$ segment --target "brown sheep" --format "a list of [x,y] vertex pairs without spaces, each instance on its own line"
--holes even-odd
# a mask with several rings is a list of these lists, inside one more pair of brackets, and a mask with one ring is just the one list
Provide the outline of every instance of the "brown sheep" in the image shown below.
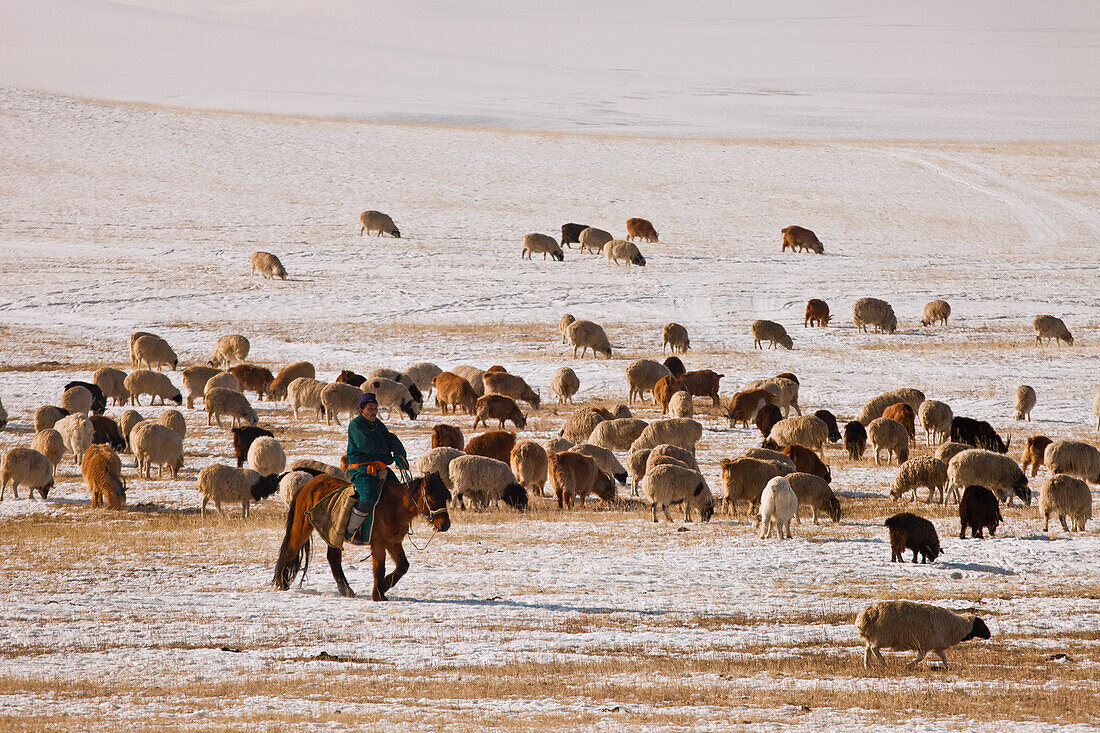
[[520,410],[513,399],[506,396],[493,394],[478,398],[475,404],[475,419],[472,429],[476,429],[480,421],[488,427],[488,419],[495,419],[499,421],[499,428],[503,429],[506,420],[510,420],[519,429],[523,429],[526,425],[526,417]]
[[249,364],[242,364],[233,367],[228,370],[238,381],[243,392],[252,391],[256,393],[258,400],[263,400],[275,378],[269,369]]
[[682,382],[670,376],[666,376],[658,380],[654,387],[653,393],[655,401],[662,405],[662,415],[667,414],[669,402],[674,394],[680,391],[687,391]]
[[829,308],[826,302],[815,298],[808,301],[806,307],[804,321],[804,327],[813,326],[827,327],[831,317]]
[[754,423],[760,432],[763,438],[767,439],[770,435],[772,427],[783,419],[782,412],[778,406],[773,404],[769,404],[759,409],[754,420]]
[[720,406],[719,388],[720,380],[725,376],[708,369],[685,372],[680,379],[686,390],[694,397],[711,397],[713,406]]
[[307,361],[301,361],[289,365],[279,370],[274,379],[268,386],[268,395],[274,400],[281,400],[286,397],[289,384],[299,377],[306,377],[315,380],[316,372],[314,365]]
[[650,221],[640,218],[631,218],[626,221],[627,235],[627,241],[633,241],[636,239],[643,239],[647,242],[658,242],[658,234]]
[[548,477],[548,459],[546,450],[534,441],[524,440],[517,443],[510,453],[510,466],[517,480],[530,494],[541,498],[543,494],[543,489]]
[[432,431],[431,448],[446,447],[451,447],[460,450],[464,450],[465,442],[462,432],[458,427],[443,423],[439,423],[433,426]]
[[514,433],[502,430],[495,430],[485,432],[470,439],[466,444],[465,451],[468,455],[478,455],[499,460],[506,464],[510,463],[510,454],[516,443],[516,437]]
[[582,506],[589,493],[596,493],[603,502],[610,502],[614,497],[614,483],[604,474],[605,480],[600,480],[602,472],[594,460],[588,456],[570,451],[562,453],[548,452],[548,474],[556,495],[559,509],[572,508],[576,499]]
[[444,372],[433,378],[432,383],[436,392],[435,398],[437,406],[441,409],[442,414],[447,414],[447,408],[449,405],[454,413],[458,407],[462,407],[466,414],[473,414],[478,398],[473,388],[467,380],[451,372]]
[[785,252],[788,247],[794,252],[808,250],[820,254],[824,254],[824,248],[817,236],[813,231],[796,225],[792,225],[781,230],[783,235],[783,243],[781,252]]
[[368,379],[364,376],[350,370],[344,369],[340,373],[335,380],[335,383],[347,384],[352,386],[359,387]]
[[84,483],[92,495],[92,508],[104,505],[111,509],[119,509],[125,504],[125,487],[121,477],[121,462],[115,452],[105,445],[97,444],[87,448],[81,465]]
[[1053,442],[1051,438],[1041,435],[1028,437],[1022,460],[1022,466],[1025,472],[1031,466],[1031,477],[1035,477],[1039,468],[1045,465],[1045,449]]
[[764,389],[738,391],[731,399],[727,406],[727,417],[730,427],[734,427],[739,421],[744,427],[748,427],[748,423],[753,420],[761,409],[768,405],[774,405],[776,397],[773,393]]
[[904,426],[910,437],[911,442],[915,443],[915,414],[913,408],[908,404],[903,402],[890,405],[883,411],[883,417],[894,420],[900,423]]
[[789,445],[781,449],[783,453],[792,459],[798,472],[811,474],[819,477],[831,483],[831,474],[829,468],[817,455],[814,451],[799,445]]

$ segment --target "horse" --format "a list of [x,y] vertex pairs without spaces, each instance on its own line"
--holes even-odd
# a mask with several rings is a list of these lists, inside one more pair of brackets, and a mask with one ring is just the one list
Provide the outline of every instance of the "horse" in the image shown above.
[[[386,601],[385,592],[394,586],[410,567],[402,543],[414,518],[418,515],[427,519],[437,531],[446,532],[451,524],[447,510],[451,496],[438,473],[433,472],[404,484],[389,471],[375,508],[370,548],[373,565],[374,586],[372,595],[373,601]],[[305,513],[328,493],[346,487],[349,483],[322,473],[302,486],[288,508],[286,531],[275,569],[273,584],[278,590],[287,590],[300,571],[304,576],[309,564],[313,527]],[[342,549],[328,547],[327,559],[341,596],[350,598],[355,596],[344,574],[342,566]],[[396,564],[393,572],[386,576],[385,565],[387,552]]]

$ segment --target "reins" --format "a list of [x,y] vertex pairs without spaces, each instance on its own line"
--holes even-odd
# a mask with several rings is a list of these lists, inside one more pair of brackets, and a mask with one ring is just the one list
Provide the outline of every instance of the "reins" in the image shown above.
[[[434,510],[429,508],[425,482],[421,484],[420,493],[424,503],[424,509],[420,510],[420,500],[416,502],[417,515],[426,518],[430,523],[437,515],[448,512],[446,505]],[[432,525],[433,531],[428,540],[422,547],[417,545],[414,540],[411,520],[405,535],[411,546],[419,551],[424,551],[440,531]],[[411,484],[413,480],[410,474],[403,469],[399,469],[401,477],[406,488]],[[369,554],[357,562],[362,562],[373,557]]]

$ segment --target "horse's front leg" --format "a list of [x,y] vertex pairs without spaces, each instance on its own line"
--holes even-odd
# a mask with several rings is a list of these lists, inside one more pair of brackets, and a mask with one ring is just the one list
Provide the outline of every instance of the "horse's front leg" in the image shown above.
[[342,596],[350,598],[355,596],[354,592],[351,588],[345,576],[342,566],[342,549],[329,547],[327,553],[327,558],[334,578],[337,584],[339,592]]
[[397,544],[388,548],[389,555],[393,560],[395,564],[395,570],[385,577],[383,583],[383,590],[388,590],[395,586],[398,581],[408,570],[410,566],[405,553],[401,544]]
[[387,587],[385,573],[385,562],[386,548],[381,545],[372,545],[371,551],[372,557],[374,584],[372,596],[374,601],[383,601],[387,600],[384,594]]

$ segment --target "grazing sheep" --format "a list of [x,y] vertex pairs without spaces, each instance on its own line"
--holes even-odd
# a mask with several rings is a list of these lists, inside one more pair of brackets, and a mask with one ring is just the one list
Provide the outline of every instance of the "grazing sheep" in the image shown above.
[[48,428],[36,433],[31,445],[31,448],[41,453],[47,457],[52,465],[56,468],[66,450],[64,439],[58,431],[52,428]]
[[935,452],[934,456],[948,465],[951,459],[956,455],[966,450],[970,450],[974,447],[965,443],[947,442],[937,448]]
[[655,421],[646,426],[639,436],[630,446],[630,451],[642,450],[664,444],[677,446],[694,454],[695,444],[702,438],[702,424],[690,418],[670,418]]
[[1031,421],[1031,417],[1030,413],[1036,404],[1036,392],[1031,386],[1025,385],[1021,385],[1016,389],[1014,405],[1016,420],[1024,420]]
[[92,495],[91,507],[96,508],[103,504],[112,509],[119,509],[125,504],[125,486],[121,476],[121,462],[116,454],[106,445],[93,445],[86,451],[82,464],[82,477],[87,488]]
[[240,364],[231,368],[227,371],[237,379],[242,392],[255,392],[259,401],[266,396],[274,377],[269,369],[248,364]]
[[526,425],[526,417],[520,410],[513,399],[504,395],[490,394],[478,399],[475,405],[475,419],[472,429],[476,429],[479,422],[484,423],[487,428],[489,419],[499,420],[499,428],[503,429],[506,420],[511,420],[517,429],[523,429]]
[[592,444],[585,443],[572,447],[570,451],[585,455],[593,459],[601,470],[611,476],[625,487],[628,475],[626,468],[619,462],[612,451]]
[[119,423],[120,430],[126,442],[128,452],[130,449],[130,433],[134,426],[143,421],[144,418],[135,410],[127,409],[120,418]]
[[570,246],[571,244],[580,242],[579,236],[584,230],[590,227],[587,225],[572,223],[568,223],[561,226],[562,239],[561,242],[562,246]]
[[339,417],[343,413],[349,416],[349,420],[358,414],[358,402],[364,392],[358,387],[343,383],[333,383],[323,385],[320,395],[327,426],[334,418],[337,425],[341,425]]
[[828,432],[828,441],[831,443],[837,443],[841,441],[841,436],[837,420],[834,414],[828,410],[821,409],[814,412],[813,415],[819,418],[826,424]]
[[601,254],[606,244],[614,239],[612,234],[604,230],[592,227],[588,227],[580,233],[578,238],[581,251],[587,251],[594,254]]
[[960,533],[960,539],[965,539],[967,527],[971,529],[971,538],[984,539],[983,530],[988,528],[990,536],[995,536],[995,531],[997,527],[1003,520],[998,504],[998,499],[989,489],[979,485],[970,485],[965,488],[959,503]]
[[685,391],[678,391],[673,394],[668,403],[667,410],[672,417],[689,418],[693,417],[694,413],[693,401],[690,394]]
[[55,406],[45,405],[36,410],[34,417],[34,427],[36,433],[46,429],[53,428],[58,421],[69,414],[68,411]]
[[559,509],[571,509],[577,500],[583,506],[588,495],[595,492],[604,503],[611,501],[615,496],[614,484],[605,484],[598,479],[602,473],[595,460],[585,455],[570,451],[562,453],[548,452],[548,474],[556,496]]
[[546,450],[536,442],[527,440],[517,442],[510,454],[510,466],[518,482],[530,493],[541,498],[548,476],[548,459]]
[[562,338],[561,344],[567,343],[567,329],[576,319],[572,314],[566,313],[559,321],[559,328]]
[[234,427],[231,429],[234,451],[236,457],[238,469],[242,467],[248,455],[249,450],[253,442],[260,437],[274,437],[273,433],[269,430],[253,426],[244,426],[242,427]]
[[542,253],[545,260],[548,253],[556,261],[564,261],[564,255],[563,251],[554,238],[540,233],[530,233],[524,236],[521,258],[532,259],[532,253]]
[[827,327],[831,317],[829,308],[827,303],[823,300],[814,298],[807,301],[804,319],[804,327],[813,326]]
[[202,494],[201,516],[205,517],[206,508],[209,502],[213,501],[216,508],[224,517],[222,502],[241,502],[243,518],[249,517],[249,505],[274,494],[279,488],[279,475],[263,475],[251,469],[238,469],[216,462],[199,472],[197,489]]
[[135,350],[137,340],[143,336],[158,336],[150,332],[138,331],[132,333],[129,338],[130,354],[131,366],[135,368],[139,365],[137,356]]
[[250,279],[252,279],[258,270],[265,279],[272,279],[278,277],[285,282],[287,275],[286,269],[276,255],[262,251],[256,251],[251,257],[251,270]]
[[899,500],[905,493],[912,491],[911,501],[915,501],[917,497],[917,488],[922,487],[928,487],[928,493],[926,502],[930,503],[938,491],[941,504],[945,499],[944,493],[948,482],[947,464],[940,459],[928,456],[918,456],[906,461],[900,466],[894,479],[890,493],[890,497],[895,501]]
[[635,239],[643,239],[648,243],[658,242],[658,234],[650,221],[642,218],[631,218],[626,221],[627,239],[631,241]]
[[433,426],[432,433],[431,448],[444,447],[452,447],[461,450],[465,448],[465,440],[459,427],[448,424],[440,423]]
[[1025,450],[1022,457],[1022,467],[1026,474],[1029,467],[1031,468],[1031,477],[1035,477],[1039,468],[1045,465],[1045,449],[1054,441],[1046,436],[1040,435],[1038,436],[1032,436],[1027,439]]
[[280,477],[278,485],[278,494],[283,502],[284,508],[289,509],[291,503],[301,487],[316,477],[314,474],[303,470],[289,470]]
[[641,481],[644,477],[648,467],[648,459],[652,451],[650,450],[644,450],[627,454],[627,468],[631,478],[631,487],[633,496],[638,496],[638,487]]
[[60,408],[65,410],[72,415],[78,413],[87,417],[92,409],[93,398],[91,392],[84,387],[80,386],[68,388],[62,396],[59,404]]
[[686,373],[686,369],[681,359],[675,356],[669,356],[664,360],[663,364],[665,367],[674,378],[678,378],[682,376]]
[[769,480],[762,492],[760,502],[759,515],[761,522],[760,538],[765,539],[770,538],[772,529],[775,528],[780,539],[791,539],[790,524],[798,509],[798,498],[785,477],[776,477]]
[[745,390],[765,389],[776,395],[775,404],[782,409],[783,417],[789,416],[792,407],[798,415],[802,414],[798,402],[799,382],[778,374],[776,377],[764,380],[755,380],[745,386]]
[[212,417],[217,423],[218,427],[222,427],[221,416],[226,415],[232,418],[232,427],[237,427],[244,423],[254,426],[258,423],[258,416],[247,399],[242,393],[222,388],[214,388],[206,394],[204,404],[208,417],[208,425],[212,424]]
[[875,464],[880,465],[880,452],[884,450],[888,451],[887,464],[890,459],[895,459],[899,465],[908,460],[910,436],[906,428],[895,420],[880,417],[872,421],[867,427],[868,438],[875,451]]
[[139,365],[143,365],[148,369],[159,369],[166,365],[175,370],[178,366],[178,357],[167,341],[158,336],[146,335],[137,339],[134,345],[134,354]]
[[430,396],[433,385],[433,379],[444,371],[438,365],[428,362],[419,362],[412,365],[405,370],[404,375],[414,383],[425,397]]
[[248,450],[247,461],[249,468],[263,475],[274,474],[280,474],[285,470],[287,461],[285,452],[278,440],[273,437],[265,436],[258,436],[252,443]]
[[18,489],[20,485],[26,486],[31,499],[35,498],[33,492],[38,491],[44,501],[49,491],[54,485],[54,465],[45,455],[34,449],[15,447],[6,452],[0,462],[0,501],[8,485],[11,482],[14,496],[18,500]]
[[467,443],[465,452],[470,455],[478,455],[498,460],[504,463],[510,463],[510,454],[516,443],[516,434],[505,430],[492,430],[473,437]]
[[888,528],[891,547],[891,562],[905,562],[901,554],[907,549],[913,552],[913,563],[917,562],[918,553],[920,555],[922,564],[934,561],[941,553],[939,538],[934,526],[930,521],[912,513],[904,512],[888,518],[884,524]]
[[467,380],[477,397],[483,396],[485,392],[483,379],[485,372],[477,367],[466,365],[451,368],[451,373],[455,374]]
[[796,518],[804,505],[811,509],[814,524],[818,524],[818,511],[822,512],[831,519],[834,523],[840,521],[841,509],[839,501],[828,482],[818,476],[801,472],[794,472],[785,476],[797,498],[798,506],[795,516]]
[[736,502],[743,501],[750,503],[750,511],[754,513],[759,504],[762,492],[769,481],[784,472],[773,462],[754,458],[740,457],[722,460],[720,466],[724,492],[723,506],[730,515],[736,515]]
[[483,380],[486,395],[501,395],[509,397],[514,400],[527,402],[535,411],[539,409],[541,401],[539,394],[532,390],[523,378],[506,372],[493,372],[484,374]]
[[164,467],[168,466],[173,481],[184,464],[183,440],[177,432],[168,427],[145,421],[135,426],[131,434],[131,446],[136,459],[137,474],[151,480],[151,466],[158,465],[158,478],[163,478]]
[[[324,406],[321,400],[321,394],[327,383],[307,377],[299,377],[290,383],[288,387],[288,398],[291,404],[293,415],[297,420],[299,410],[309,409],[315,412],[315,416],[319,420],[324,413]],[[255,424],[254,420],[251,424]]]
[[1089,483],[1100,484],[1100,450],[1089,444],[1081,441],[1067,440],[1058,440],[1046,448],[1045,455],[1045,461],[1052,474],[1066,474],[1080,479]]
[[222,373],[219,368],[207,366],[192,366],[182,371],[182,379],[184,387],[187,391],[187,407],[193,410],[195,398],[202,399],[205,394],[207,382],[213,377]]
[[672,521],[668,508],[672,504],[682,503],[684,507],[684,520],[691,521],[691,509],[698,510],[701,521],[709,521],[713,515],[716,502],[701,474],[697,471],[677,465],[665,464],[652,467],[646,474],[643,480],[642,494],[652,506],[653,521],[657,522],[657,509],[663,510],[667,521]]
[[411,378],[403,373],[396,370],[385,368],[381,368],[373,370],[361,383],[355,386],[362,387],[363,383],[379,378],[393,381],[405,386],[408,391],[413,402],[422,405],[424,398],[419,388]]
[[[1065,474],[1050,476],[1044,486],[1040,497],[1039,512],[1044,518],[1044,532],[1049,531],[1049,520],[1052,515],[1057,515],[1065,531],[1085,531],[1086,521],[1092,518],[1092,496],[1087,484],[1079,479]],[[1071,519],[1071,525],[1067,526],[1066,517]]]
[[94,427],[90,420],[80,413],[74,413],[63,418],[56,422],[54,427],[62,436],[66,449],[74,455],[74,464],[78,464],[89,447],[93,444],[94,436]]
[[456,412],[460,406],[466,414],[472,414],[476,406],[478,395],[468,381],[459,375],[449,372],[443,372],[432,379],[436,394],[436,403],[442,414],[447,414],[447,408],[450,407],[452,412]]
[[490,501],[498,501],[503,499],[506,504],[521,511],[527,507],[528,499],[526,491],[517,481],[508,463],[482,456],[464,455],[452,459],[449,463],[449,472],[455,498],[468,497],[475,508],[483,509],[487,507]]
[[922,391],[910,388],[901,388],[877,396],[868,401],[862,408],[857,420],[865,426],[869,425],[871,421],[882,416],[886,408],[891,405],[904,402],[914,409],[914,413],[918,412],[921,405],[926,399]]
[[389,215],[384,213],[372,210],[368,210],[361,213],[359,220],[361,224],[360,236],[363,236],[364,231],[368,233],[376,231],[379,238],[384,232],[394,238],[400,238],[400,232]]
[[342,481],[350,483],[350,479],[346,471],[342,468],[312,459],[297,459],[287,466],[287,471],[302,471],[310,473],[315,476],[325,474]]
[[568,367],[560,367],[554,374],[551,380],[551,388],[558,397],[558,404],[572,403],[574,395],[579,391],[580,385],[579,379],[575,371]]
[[1053,316],[1047,315],[1040,315],[1035,318],[1033,322],[1033,327],[1036,333],[1036,343],[1041,345],[1044,338],[1048,341],[1055,340],[1059,343],[1059,347],[1063,341],[1068,345],[1072,346],[1074,342],[1073,337],[1062,320]]
[[223,388],[240,393],[244,393],[239,382],[230,372],[221,371],[210,378],[207,382],[204,389],[204,395],[213,389],[218,388]]
[[105,398],[113,400],[115,405],[123,406],[129,403],[130,397],[129,391],[125,388],[124,383],[127,374],[120,370],[104,366],[93,374],[93,381],[100,389]]
[[951,422],[954,416],[951,407],[942,401],[932,400],[926,400],[921,403],[918,412],[918,417],[922,426],[926,433],[926,444],[939,443],[949,438]]
[[[609,418],[593,408],[583,408],[572,413],[566,421],[559,435],[575,444],[587,441],[594,442],[590,437],[598,425]],[[612,449],[616,448],[603,442],[593,443]]]
[[853,320],[859,332],[867,332],[867,326],[874,326],[875,332],[895,333],[897,329],[897,319],[890,304],[880,299],[866,297],[858,300],[853,307]]
[[824,246],[813,231],[796,225],[792,225],[782,229],[783,241],[781,252],[785,252],[788,247],[794,252],[801,251],[811,251],[818,254],[824,254]]
[[1031,502],[1031,494],[1026,476],[1018,464],[1010,457],[997,453],[980,449],[970,449],[962,452],[952,458],[948,464],[948,490],[957,502],[962,489],[973,484],[980,485],[992,490],[1000,500],[1010,504],[1013,495],[1017,496],[1029,507]]
[[929,652],[934,652],[946,666],[945,650],[963,641],[974,639],[989,639],[991,634],[983,620],[973,615],[960,615],[939,607],[905,601],[880,601],[869,606],[858,614],[855,623],[861,637],[866,643],[864,666],[870,668],[873,654],[885,668],[885,661],[879,649],[890,649],[915,652],[918,657],[906,667],[911,670],[924,659]]
[[150,405],[154,404],[154,399],[159,399],[161,404],[165,404],[168,399],[180,406],[183,402],[183,397],[166,375],[148,370],[136,370],[128,375],[124,382],[126,388],[130,393],[133,404],[140,405],[140,397],[145,394],[150,395]]
[[844,436],[844,446],[851,460],[861,460],[866,449],[867,443],[867,434],[866,429],[862,423],[857,420],[848,422],[845,427]]
[[287,396],[289,384],[299,377],[304,377],[312,379],[316,378],[316,371],[314,365],[307,361],[301,361],[289,365],[279,370],[274,379],[268,387],[268,393],[273,400],[282,400]]
[[955,415],[952,419],[950,435],[951,441],[967,444],[971,446],[1003,454],[1007,453],[1008,445],[988,422]]
[[679,352],[684,354],[690,347],[690,341],[687,330],[683,325],[673,322],[665,325],[662,330],[662,353],[664,353],[666,346],[670,348],[673,353]]
[[250,341],[244,336],[239,334],[219,336],[209,362],[211,366],[224,368],[244,362],[250,350]]
[[628,268],[631,264],[639,266],[646,266],[646,261],[644,257],[635,245],[631,242],[620,240],[612,240],[605,244],[603,251],[608,264],[614,262],[617,266],[621,260],[625,261]]
[[363,393],[370,392],[375,394],[380,408],[386,408],[391,415],[394,410],[399,410],[411,420],[416,420],[422,408],[421,403],[415,400],[407,385],[401,383],[394,380],[379,377],[369,378],[359,387]]
[[678,378],[685,389],[694,397],[711,397],[712,405],[716,407],[720,405],[721,399],[719,395],[720,381],[726,375],[717,373],[712,370],[706,369],[686,372]]
[[945,326],[951,313],[951,307],[945,300],[935,300],[928,303],[924,308],[921,323],[922,326],[929,326],[937,322]]
[[105,444],[117,451],[124,451],[126,447],[126,441],[119,426],[112,418],[102,415],[92,415],[89,419],[93,428],[92,444]]
[[633,403],[635,399],[642,400],[645,392],[652,392],[657,382],[662,378],[671,375],[670,369],[659,362],[647,359],[640,359],[631,363],[625,370],[629,388],[628,401]]
[[743,457],[753,458],[774,463],[779,471],[778,475],[784,475],[795,472],[799,470],[791,456],[786,453],[781,452],[764,448],[750,448],[744,452]]
[[779,446],[800,445],[811,450],[818,451],[824,460],[824,444],[828,442],[828,428],[825,422],[814,415],[803,415],[782,420],[772,427],[768,438]]
[[585,320],[577,320],[568,326],[566,333],[569,342],[573,347],[573,356],[577,359],[577,349],[580,348],[582,358],[587,350],[592,349],[594,359],[597,354],[602,354],[605,358],[610,359],[612,355],[612,348],[603,327],[591,321]]
[[730,427],[735,427],[737,423],[741,423],[743,427],[747,428],[750,421],[754,420],[759,411],[767,405],[774,405],[776,397],[773,392],[763,389],[754,389],[737,392],[729,401],[726,410],[727,419]]
[[906,403],[897,403],[887,407],[883,412],[882,417],[894,420],[904,426],[910,438],[911,442],[915,443],[915,414],[913,408]]
[[828,466],[811,450],[800,445],[794,444],[785,446],[782,452],[792,460],[798,472],[808,473],[819,477],[826,481],[831,483],[831,473]]
[[782,325],[770,320],[756,320],[751,325],[751,330],[754,340],[753,344],[755,348],[763,349],[762,342],[769,341],[773,349],[778,344],[789,350],[793,348],[793,341]]

